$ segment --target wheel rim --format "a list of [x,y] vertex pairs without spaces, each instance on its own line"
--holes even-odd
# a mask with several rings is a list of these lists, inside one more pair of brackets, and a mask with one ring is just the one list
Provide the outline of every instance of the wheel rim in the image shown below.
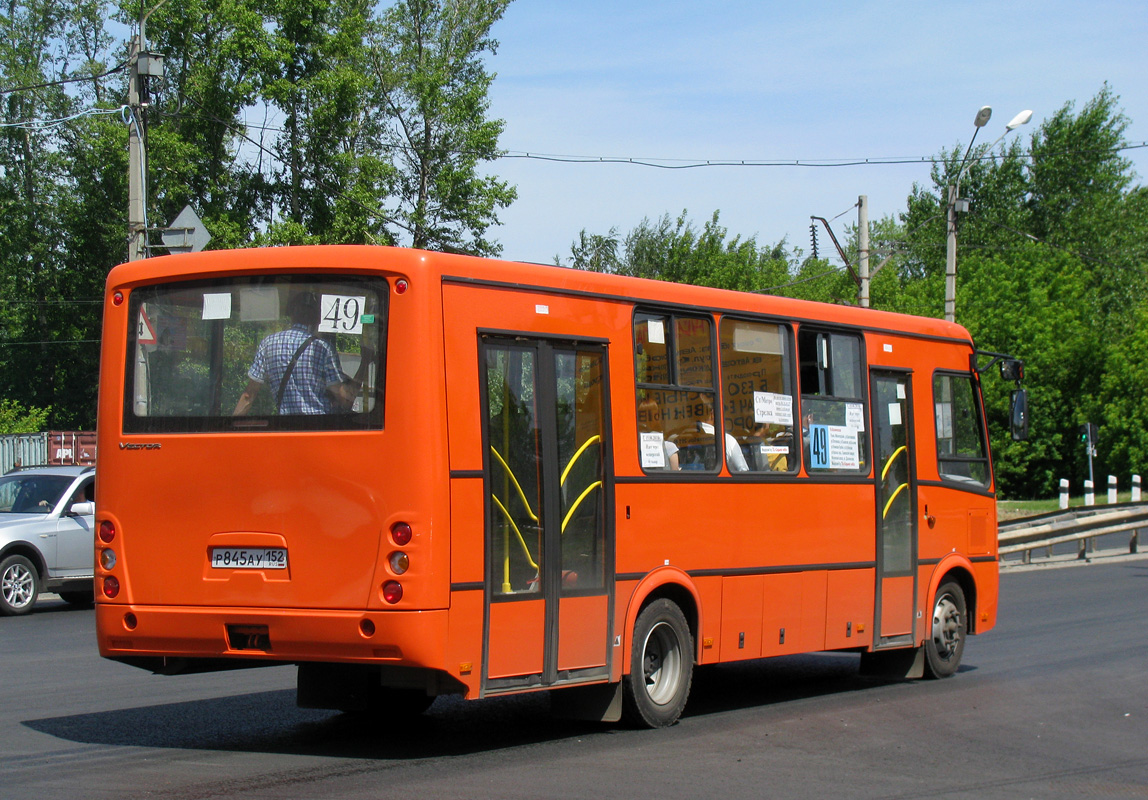
[[680,683],[682,671],[682,653],[679,641],[672,627],[667,622],[660,622],[651,629],[646,638],[643,649],[643,664],[644,682],[647,694],[651,701],[659,705],[669,704],[676,694]]
[[4,573],[2,579],[2,592],[5,602],[14,609],[21,609],[27,606],[32,600],[34,584],[34,578],[30,570],[21,564],[12,564]]
[[933,614],[932,631],[932,638],[938,655],[943,659],[947,660],[953,657],[959,648],[962,640],[961,623],[961,613],[952,596],[947,593],[937,599]]

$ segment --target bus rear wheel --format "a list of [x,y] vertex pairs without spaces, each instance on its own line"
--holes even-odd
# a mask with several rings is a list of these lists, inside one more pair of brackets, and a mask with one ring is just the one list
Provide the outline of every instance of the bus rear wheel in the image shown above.
[[627,722],[635,726],[657,728],[671,725],[679,718],[686,704],[692,681],[694,647],[687,621],[678,606],[669,600],[663,598],[654,601],[640,612],[635,625],[629,674],[623,680],[623,714]]
[[940,586],[935,594],[929,637],[925,640],[926,674],[933,678],[946,678],[954,674],[960,665],[968,629],[967,611],[964,593],[958,583],[951,581]]

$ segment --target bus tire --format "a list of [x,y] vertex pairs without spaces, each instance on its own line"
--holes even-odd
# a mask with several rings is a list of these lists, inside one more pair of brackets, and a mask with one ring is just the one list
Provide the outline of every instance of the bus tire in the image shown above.
[[623,679],[623,718],[632,726],[656,728],[669,726],[678,719],[685,707],[691,686],[694,656],[693,642],[687,621],[678,606],[668,599],[662,598],[651,602],[638,616],[634,629],[629,674]]
[[36,568],[29,559],[21,555],[13,554],[4,559],[0,564],[0,615],[12,616],[25,614],[31,611],[39,594],[39,575]]
[[934,679],[947,678],[956,672],[960,664],[968,631],[968,624],[966,602],[963,590],[956,581],[947,581],[938,588],[934,600],[929,634],[925,642],[925,659],[926,675]]

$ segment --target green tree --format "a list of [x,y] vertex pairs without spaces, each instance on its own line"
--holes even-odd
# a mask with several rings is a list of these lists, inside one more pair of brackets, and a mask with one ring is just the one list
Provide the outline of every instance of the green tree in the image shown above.
[[51,410],[47,408],[42,409],[26,407],[14,400],[0,400],[0,434],[6,435],[13,434],[35,433],[44,430]]
[[504,128],[503,121],[489,119],[489,88],[495,77],[483,64],[483,53],[495,53],[498,43],[490,35],[491,26],[501,18],[511,0],[400,0],[385,12],[372,51],[373,66],[380,93],[379,100],[388,115],[387,141],[396,171],[396,190],[390,204],[390,219],[403,235],[399,238],[415,247],[489,255],[501,253],[501,246],[486,237],[489,229],[497,223],[497,213],[515,200],[516,190],[506,182],[479,173],[479,164],[499,157],[498,139]]
[[571,248],[570,266],[582,269],[744,291],[766,291],[772,287],[790,282],[790,257],[784,240],[772,246],[759,246],[754,238],[743,239],[739,236],[728,239],[728,230],[720,224],[718,211],[698,231],[684,210],[676,219],[665,214],[655,222],[645,219],[621,240],[617,228],[604,235],[590,234],[583,230]]
[[[98,101],[106,68],[100,56],[109,41],[102,27],[107,4],[98,0],[6,0],[0,22],[0,112],[5,126],[0,138],[0,293],[0,396],[31,408],[51,409],[51,425],[65,427],[92,423],[95,413],[94,377],[98,355],[98,296],[106,268],[97,269],[74,253],[76,233],[89,221],[77,215],[77,185],[85,179],[71,159],[76,141],[100,122],[91,118],[75,119],[89,101]],[[46,125],[42,122],[67,118],[72,122]]]
[[379,89],[372,75],[369,43],[379,27],[369,0],[273,0],[273,64],[266,78],[265,96],[284,116],[283,131],[276,141],[275,194],[281,212],[262,241],[277,243],[393,243],[384,206],[394,187],[394,172],[384,139],[386,114],[377,101]]
[[[150,50],[164,55],[164,76],[161,80],[149,79],[150,106],[144,113],[148,158],[149,223],[156,228],[172,220],[185,204],[192,204],[212,234],[212,248],[244,246],[252,241],[257,224],[270,216],[270,199],[265,175],[244,153],[252,149],[241,123],[242,113],[256,102],[267,71],[273,61],[264,20],[270,0],[182,0],[161,5],[147,21],[146,34]],[[134,24],[141,8],[138,0],[120,0],[121,21]]]
[[[969,328],[980,348],[1013,354],[1026,361],[1033,435],[1024,445],[1005,440],[1008,387],[991,378],[983,382],[993,424],[999,486],[1006,495],[1048,495],[1063,476],[1079,485],[1088,468],[1074,433],[1081,422],[1103,419],[1112,431],[1129,429],[1117,416],[1128,400],[1111,395],[1136,375],[1135,353],[1124,342],[1140,332],[1148,277],[1148,199],[1142,187],[1135,187],[1130,162],[1120,154],[1128,122],[1107,85],[1078,111],[1069,102],[1036,128],[1027,147],[1018,138],[1001,150],[974,149],[960,190],[972,203],[972,211],[959,217],[957,320]],[[902,216],[905,259],[899,269],[905,279],[895,309],[941,317],[945,240],[946,187],[955,179],[964,152],[959,146],[941,155],[932,172],[933,189],[915,186]],[[1110,471],[1139,470],[1137,437],[1102,436],[1100,458]]]

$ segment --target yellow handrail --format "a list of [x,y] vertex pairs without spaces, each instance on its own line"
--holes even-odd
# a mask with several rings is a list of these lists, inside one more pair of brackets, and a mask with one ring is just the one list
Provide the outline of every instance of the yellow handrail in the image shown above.
[[[497,496],[492,495],[492,498],[499,509],[509,522],[515,533],[522,547],[525,557],[533,568],[537,570],[538,566],[532,558],[529,549],[524,540],[523,535],[510,514]],[[509,559],[508,547],[505,558],[508,562]]]
[[588,438],[579,448],[571,459],[566,467],[563,471],[560,478],[560,486],[564,485],[570,471],[577,460],[590,445],[600,441],[601,437],[597,434]]
[[589,495],[591,491],[602,486],[602,481],[599,480],[589,485],[581,494],[573,504],[563,520],[560,531],[563,535],[568,523],[582,501]]
[[907,451],[907,446],[903,445],[891,454],[882,471],[881,479],[884,480],[895,459],[903,452]]
[[882,518],[884,519],[887,515],[894,501],[900,493],[908,487],[908,483],[904,483],[899,485],[887,502],[883,510]]
[[492,452],[504,468],[512,481],[522,501],[527,513],[533,521],[537,523],[539,521],[537,515],[533,512],[522,488],[512,470],[506,461],[492,445],[490,448]]

